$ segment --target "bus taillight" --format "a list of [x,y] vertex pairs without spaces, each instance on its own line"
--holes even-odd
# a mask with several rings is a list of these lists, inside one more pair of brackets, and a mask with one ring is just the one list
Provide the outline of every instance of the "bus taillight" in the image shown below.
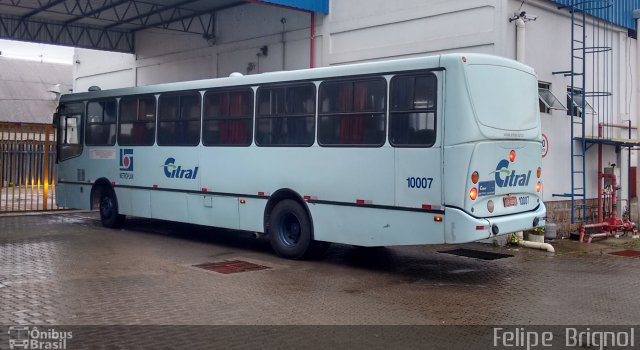
[[479,179],[479,173],[476,171],[475,171],[472,173],[471,180],[473,184],[477,184],[477,183]]
[[541,167],[538,167],[537,170],[536,174],[538,179],[539,178],[541,177]]
[[476,188],[475,187],[471,189],[469,193],[469,196],[471,200],[475,200],[477,198],[478,192]]
[[537,182],[536,187],[536,191],[539,192],[541,191],[542,186],[541,182]]
[[516,152],[513,150],[511,150],[509,156],[509,160],[512,162],[514,162],[516,157]]

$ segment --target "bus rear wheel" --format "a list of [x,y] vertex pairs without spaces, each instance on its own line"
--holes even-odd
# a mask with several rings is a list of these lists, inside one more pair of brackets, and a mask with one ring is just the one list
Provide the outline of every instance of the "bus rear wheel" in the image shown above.
[[329,242],[321,242],[313,240],[311,224],[309,217],[303,207],[296,201],[289,199],[285,199],[278,203],[274,208],[270,216],[270,223],[269,238],[272,247],[277,254],[282,257],[292,259],[299,259],[316,257],[325,252],[329,245]]
[[123,225],[125,220],[125,215],[118,214],[118,206],[117,199],[115,193],[112,188],[107,188],[101,192],[100,201],[100,207],[99,207],[101,222],[104,227],[113,228],[118,228]]

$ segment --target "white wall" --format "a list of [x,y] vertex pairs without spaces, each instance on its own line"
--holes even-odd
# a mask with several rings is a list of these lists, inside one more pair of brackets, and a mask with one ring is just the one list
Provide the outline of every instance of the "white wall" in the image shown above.
[[[316,66],[323,66],[460,51],[488,53],[515,58],[515,24],[508,21],[509,17],[523,10],[537,16],[537,20],[526,23],[525,62],[534,68],[542,81],[552,83],[552,92],[565,104],[569,78],[551,72],[570,69],[570,24],[568,12],[545,0],[531,0],[524,3],[520,0],[404,0],[400,3],[386,0],[333,0],[328,15],[316,15],[315,58]],[[74,72],[76,90],[82,90],[91,85],[99,85],[104,88],[150,84],[225,76],[235,71],[247,74],[309,67],[310,56],[310,14],[261,4],[248,4],[219,12],[216,16],[216,43],[211,43],[197,35],[155,29],[138,32],[136,36],[136,56],[113,56],[88,50],[77,50],[76,59],[80,61]],[[609,34],[614,69],[610,73],[613,77],[610,120],[616,124],[632,117],[634,126],[638,126],[636,101],[637,81],[635,40],[627,37],[626,30],[615,28]],[[543,160],[544,172],[544,201],[567,199],[551,195],[570,192],[570,119],[563,110],[541,115],[543,132],[549,138],[549,152]],[[588,198],[596,197],[597,149],[595,145],[588,152],[587,162]],[[605,146],[604,165],[615,163],[622,166],[622,187],[627,187],[626,152],[617,155],[611,146]],[[626,137],[626,131],[616,129],[612,137]],[[268,55],[258,55],[262,46],[268,46]],[[634,152],[631,159],[635,167],[638,157]],[[596,135],[597,129],[586,134]],[[282,18],[286,21],[283,29]]]

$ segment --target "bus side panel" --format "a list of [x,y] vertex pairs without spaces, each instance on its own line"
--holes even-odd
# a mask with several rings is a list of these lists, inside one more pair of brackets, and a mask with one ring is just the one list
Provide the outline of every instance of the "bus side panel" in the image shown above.
[[126,215],[130,215],[149,218],[151,215],[151,194],[149,190],[131,189],[116,187],[115,190],[118,202],[118,208],[120,213]]
[[244,203],[239,204],[239,217],[240,229],[249,231],[264,232],[264,214],[267,202],[267,200],[259,198],[246,198]]
[[189,211],[188,210],[189,222],[196,224],[235,229],[239,229],[238,214],[238,197],[208,195],[189,194],[187,198]]
[[438,214],[415,211],[398,210],[319,204],[308,204],[314,223],[314,236],[316,240],[363,246],[380,246],[430,244],[439,244],[444,243],[444,223],[434,221],[433,217]]
[[90,209],[90,196],[91,186],[65,183],[65,184],[56,184],[56,196],[60,196],[60,198],[56,198],[56,202],[61,206],[65,208],[82,209]]
[[465,144],[454,146],[444,146],[444,174],[443,178],[444,186],[444,193],[443,194],[445,206],[451,206],[460,208],[464,208],[466,199],[468,195],[466,192],[467,184],[471,182],[470,175],[471,173],[469,168],[471,159],[474,149],[475,144]]
[[396,205],[401,207],[420,208],[424,205],[441,206],[442,204],[441,148],[437,147],[429,148],[396,148]]
[[187,201],[187,193],[174,192],[154,191],[151,194],[151,217],[164,220],[183,222],[189,222],[188,206]]

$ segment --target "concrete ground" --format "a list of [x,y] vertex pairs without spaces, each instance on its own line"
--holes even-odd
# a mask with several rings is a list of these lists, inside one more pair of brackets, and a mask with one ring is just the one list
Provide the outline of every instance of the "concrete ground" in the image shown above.
[[[622,257],[608,253],[625,249],[640,250],[640,242],[627,239],[611,239],[587,245],[567,240],[555,241],[556,254],[536,250],[506,248],[477,243],[460,246],[421,246],[366,249],[334,244],[324,259],[311,261],[291,261],[278,258],[272,253],[268,241],[256,239],[246,233],[136,218],[128,220],[123,230],[102,228],[95,213],[76,212],[41,215],[0,217],[0,324],[131,325],[141,324],[170,325],[214,324],[221,325],[290,325],[336,325],[471,324],[475,325],[584,324],[614,325],[636,324],[640,318],[640,258]],[[261,270],[229,274],[206,271],[192,265],[227,260],[241,260],[269,267]],[[514,255],[507,258],[487,261],[438,252],[461,247]]]

